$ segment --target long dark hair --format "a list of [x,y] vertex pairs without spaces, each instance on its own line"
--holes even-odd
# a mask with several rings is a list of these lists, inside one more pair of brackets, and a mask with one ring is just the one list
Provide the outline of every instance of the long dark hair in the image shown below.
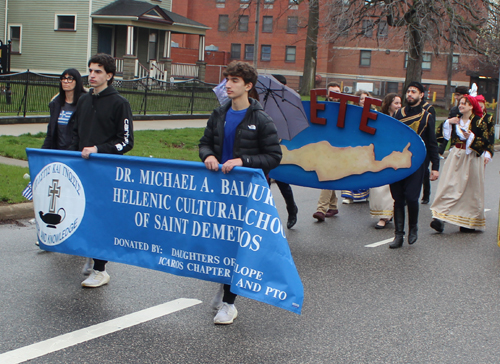
[[396,97],[400,97],[398,94],[394,93],[388,93],[384,98],[381,108],[381,112],[384,114],[389,115],[389,110],[390,106]]
[[[76,82],[74,92],[73,103],[70,105],[76,105],[79,99],[82,94],[88,92],[84,89],[82,80],[81,75],[78,70],[74,69],[75,68],[71,68],[65,70],[60,77],[64,77],[67,75],[72,76]],[[65,103],[65,92],[62,87],[62,82],[60,82],[59,87],[59,101],[62,107]]]

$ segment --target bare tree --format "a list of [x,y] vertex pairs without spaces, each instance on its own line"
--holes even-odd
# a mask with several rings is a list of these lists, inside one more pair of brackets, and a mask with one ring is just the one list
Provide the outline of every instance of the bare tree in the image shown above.
[[314,87],[316,71],[317,54],[318,44],[317,45],[319,28],[319,0],[309,0],[309,10],[305,51],[305,55],[303,73],[303,77],[300,92],[301,95],[309,95],[310,90]]
[[[451,43],[456,51],[471,51],[481,53],[485,52],[478,42],[478,35],[482,26],[486,26],[488,17],[493,12],[497,13],[498,5],[495,1],[449,0],[351,0],[325,0],[329,28],[325,33],[330,42],[339,42],[343,37],[346,42],[361,38],[384,22],[397,31],[393,33],[393,37],[399,39],[407,53],[407,63],[405,85],[405,90],[410,81],[421,81],[422,75],[422,63],[424,51],[431,51],[437,56],[442,52],[449,53]],[[349,36],[345,37],[348,31]]]

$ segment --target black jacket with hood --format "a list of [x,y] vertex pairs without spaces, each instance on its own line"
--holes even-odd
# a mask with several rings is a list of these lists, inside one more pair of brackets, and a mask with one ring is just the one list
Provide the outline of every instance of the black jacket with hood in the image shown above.
[[133,131],[132,114],[129,102],[117,92],[114,87],[109,86],[98,94],[94,94],[92,88],[88,93],[81,96],[78,102],[75,114],[75,125],[73,131],[72,145],[69,150],[83,150],[83,148],[97,146],[98,153],[117,154],[123,154],[132,149],[134,140],[133,135]]
[[[266,174],[272,169],[278,166],[282,158],[282,154],[276,126],[270,117],[264,112],[262,107],[259,102],[249,97],[250,104],[241,123],[236,127],[233,154],[233,158],[241,158],[243,162],[243,167],[260,168]],[[225,117],[227,112],[231,106],[232,102],[228,102],[213,111],[207,123],[204,134],[200,141],[199,148],[199,156],[203,162],[210,155],[215,156],[219,162],[221,162],[223,146]]]

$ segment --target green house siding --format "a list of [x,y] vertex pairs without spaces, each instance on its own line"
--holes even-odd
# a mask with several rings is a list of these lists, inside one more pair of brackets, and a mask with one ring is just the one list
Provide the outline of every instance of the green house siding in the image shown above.
[[[98,52],[99,24],[93,24],[90,15],[114,2],[116,0],[10,0],[6,10],[6,0],[0,0],[0,40],[7,41],[10,35],[9,26],[13,25],[21,27],[20,53],[11,55],[11,72],[22,72],[28,69],[33,72],[54,74],[58,74],[68,67],[76,68],[83,74],[87,74],[87,63],[90,56]],[[144,66],[148,64],[149,33],[148,24],[138,22],[135,26],[134,37],[134,52]],[[110,21],[114,30],[113,34],[112,55],[118,58],[122,58],[126,51],[127,24],[135,24],[119,19]],[[76,15],[76,30],[60,31],[55,29],[56,14],[61,15]],[[161,58],[164,46],[164,30],[156,30],[157,38],[157,49],[153,58]],[[155,1],[151,0],[142,0],[161,7],[166,10],[171,11],[172,7],[172,0]],[[190,28],[174,25],[171,30],[190,32]],[[104,21],[102,26],[111,26]],[[7,16],[7,24],[4,23]]]
[[[89,15],[88,2],[79,0],[51,1],[18,0],[9,2],[8,19],[9,24],[22,24],[21,47],[21,54],[13,54],[11,58],[11,70],[16,71],[23,71],[27,69],[37,72],[58,73],[66,68],[73,67],[84,73],[86,69]],[[54,31],[56,14],[76,15],[76,31]]]
[[6,43],[7,39],[6,40],[5,29],[5,14],[6,0],[0,0],[0,39],[1,41]]

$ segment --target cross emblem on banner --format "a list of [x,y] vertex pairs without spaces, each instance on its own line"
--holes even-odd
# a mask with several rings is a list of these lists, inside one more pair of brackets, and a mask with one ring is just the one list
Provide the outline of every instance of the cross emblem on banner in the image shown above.
[[51,213],[55,213],[56,211],[56,198],[60,198],[61,189],[58,185],[59,180],[52,180],[52,184],[53,185],[49,186],[48,196],[51,197],[50,202],[49,212]]

